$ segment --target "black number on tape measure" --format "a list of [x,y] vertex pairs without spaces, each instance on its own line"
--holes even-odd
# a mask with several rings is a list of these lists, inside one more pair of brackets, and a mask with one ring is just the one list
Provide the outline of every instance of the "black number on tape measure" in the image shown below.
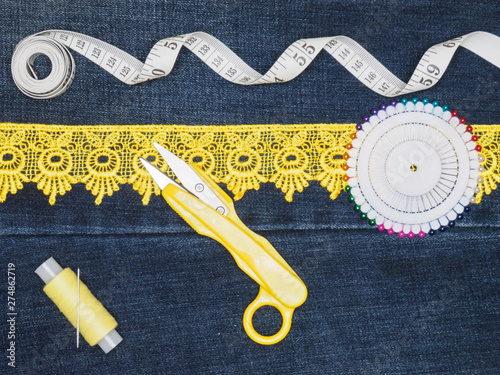
[[221,56],[217,56],[212,62],[215,66],[215,67],[219,67],[223,61],[223,58]]
[[91,56],[97,58],[95,59],[99,58],[100,55],[102,51],[100,48],[96,47],[94,47],[92,51],[92,52]]
[[350,67],[356,72],[358,72],[363,66],[364,65],[362,61],[360,60],[356,60],[356,62]]
[[385,82],[377,89],[383,93],[385,93],[389,88],[389,84],[386,82]]
[[344,60],[351,54],[351,50],[350,49],[346,47],[340,52],[336,55],[339,57],[343,60]]
[[431,64],[427,66],[427,70],[428,72],[437,76],[440,74],[440,70],[436,65],[432,64]]
[[307,53],[312,55],[313,53],[314,55],[315,50],[314,46],[310,45],[307,45],[307,43],[304,43],[302,46],[302,48],[306,50]]
[[107,63],[106,65],[111,68],[113,68],[117,60],[117,59],[113,57],[109,57],[111,58],[108,58]]
[[166,74],[167,73],[163,70],[161,69],[157,69],[157,68],[152,70],[152,74],[156,76],[161,76]]
[[189,40],[186,40],[186,44],[189,46],[192,46],[198,39],[197,37],[193,36],[192,36],[187,39]]
[[164,45],[164,47],[166,47],[172,50],[173,50],[177,49],[178,45],[176,42],[169,42],[167,41]]
[[251,80],[251,77],[247,76],[243,77],[243,78],[238,81],[244,83],[245,83]]
[[326,45],[326,47],[331,48],[332,48],[339,43],[338,42],[336,39],[333,39],[329,41]]
[[296,53],[293,58],[297,63],[301,66],[305,65],[306,61],[305,57],[301,56],[298,56],[298,53]]
[[191,37],[187,39],[185,43],[190,46],[194,44],[198,39],[197,37],[191,36]]
[[377,76],[378,75],[374,72],[372,71],[363,79],[369,83],[369,84],[373,82]]
[[459,41],[463,40],[462,39],[462,37],[456,37],[458,38],[453,38],[449,40],[442,44],[445,47],[451,48],[455,47],[456,43],[454,42]]
[[422,77],[419,82],[420,83],[426,86],[431,86],[432,84],[432,80],[430,79],[425,79]]
[[232,67],[230,68],[229,68],[225,74],[226,75],[230,78],[232,78],[236,73],[237,71],[238,70]]
[[129,73],[131,69],[129,68],[131,67],[125,66],[121,69],[120,75],[124,77],[126,77]]
[[79,38],[76,42],[76,47],[82,50],[83,50],[84,47],[86,42],[80,39]]
[[208,45],[204,44],[199,50],[198,52],[202,55],[206,55],[207,52],[210,51],[210,47]]
[[67,41],[69,36],[66,34],[60,34],[59,37],[59,39],[63,41]]
[[275,82],[279,83],[284,82],[284,80],[277,77],[275,77]]

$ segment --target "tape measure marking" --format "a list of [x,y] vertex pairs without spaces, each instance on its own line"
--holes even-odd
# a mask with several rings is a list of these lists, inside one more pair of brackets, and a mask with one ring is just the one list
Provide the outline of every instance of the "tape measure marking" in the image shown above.
[[[172,70],[180,50],[184,46],[192,52],[220,76],[230,82],[243,85],[250,85],[288,82],[300,75],[323,49],[327,52],[362,83],[376,93],[388,97],[402,95],[427,89],[433,86],[441,79],[458,47],[462,46],[500,68],[500,38],[492,34],[484,32],[475,32],[437,44],[428,49],[420,60],[409,81],[405,84],[355,41],[345,36],[300,39],[290,45],[266,73],[262,75],[249,66],[229,48],[216,38],[203,32],[196,32],[160,40],[154,46],[143,63],[127,53],[109,44],[95,38],[71,31],[57,30],[49,30],[35,34],[24,39],[17,45],[12,58],[12,74],[16,84],[22,92],[31,97],[39,99],[51,98],[62,94],[72,82],[75,70],[73,58],[67,49],[69,48],[83,55],[126,84],[132,85],[168,75]],[[51,60],[53,69],[47,78],[40,80],[36,78],[33,67],[34,56],[45,53]]]

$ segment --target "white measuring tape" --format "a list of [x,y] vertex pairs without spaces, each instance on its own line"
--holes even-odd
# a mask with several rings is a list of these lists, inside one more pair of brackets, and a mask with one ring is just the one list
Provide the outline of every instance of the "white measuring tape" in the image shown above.
[[[375,58],[355,41],[345,36],[300,39],[289,46],[267,72],[263,76],[254,70],[225,45],[214,37],[203,32],[196,32],[160,40],[155,44],[144,63],[118,48],[94,38],[75,32],[59,30],[48,30],[30,36],[22,40],[15,49],[12,59],[12,75],[17,86],[24,94],[37,99],[47,99],[60,95],[70,86],[75,74],[74,60],[67,47],[83,55],[126,84],[132,85],[168,75],[172,69],[182,46],[189,49],[219,75],[230,82],[243,85],[287,82],[301,74],[314,59],[321,50],[325,50],[361,82],[376,93],[388,97],[393,97],[430,88],[436,84],[443,75],[458,47],[462,46],[500,68],[500,38],[487,32],[475,32],[437,44],[428,49],[421,59],[410,80],[406,84],[389,71]],[[40,55],[47,55],[51,62],[53,70],[45,79],[38,79],[33,65],[35,58]]]

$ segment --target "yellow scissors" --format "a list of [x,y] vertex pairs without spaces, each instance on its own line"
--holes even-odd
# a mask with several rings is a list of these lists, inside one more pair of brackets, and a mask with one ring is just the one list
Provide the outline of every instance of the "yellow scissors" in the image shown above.
[[[294,309],[304,303],[307,296],[307,288],[293,270],[266,239],[253,232],[244,225],[236,214],[232,199],[195,165],[190,165],[157,143],[153,144],[181,183],[176,183],[164,173],[144,159],[139,159],[162,191],[162,195],[169,205],[189,224],[200,234],[213,238],[224,246],[231,253],[239,267],[260,285],[259,295],[247,308],[243,317],[243,326],[249,337],[259,344],[270,345],[280,341],[289,333]],[[283,321],[281,329],[273,336],[264,336],[255,331],[252,320],[255,311],[265,305],[273,306],[280,311]]]

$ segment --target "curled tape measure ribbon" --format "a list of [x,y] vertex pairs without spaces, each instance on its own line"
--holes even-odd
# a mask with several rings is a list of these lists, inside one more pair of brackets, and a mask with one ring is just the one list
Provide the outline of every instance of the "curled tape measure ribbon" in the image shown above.
[[[355,41],[345,36],[299,39],[287,48],[269,70],[263,75],[254,70],[225,45],[214,37],[203,32],[196,32],[160,40],[155,44],[144,63],[118,48],[94,38],[75,32],[59,30],[48,30],[30,36],[22,40],[15,49],[12,59],[12,75],[17,86],[24,94],[37,99],[46,99],[55,97],[63,93],[70,85],[74,77],[75,69],[74,59],[68,51],[68,47],[83,55],[126,84],[132,85],[168,75],[172,70],[182,45],[190,50],[218,74],[225,79],[236,84],[249,85],[286,82],[292,80],[303,72],[321,50],[325,50],[361,82],[376,93],[388,97],[393,97],[427,89],[435,85],[443,75],[458,47],[462,46],[500,68],[500,38],[487,32],[475,32],[437,44],[428,49],[419,62],[409,82],[405,84]],[[38,80],[33,65],[35,58],[42,54],[48,56],[52,65],[52,71],[46,78]]]

